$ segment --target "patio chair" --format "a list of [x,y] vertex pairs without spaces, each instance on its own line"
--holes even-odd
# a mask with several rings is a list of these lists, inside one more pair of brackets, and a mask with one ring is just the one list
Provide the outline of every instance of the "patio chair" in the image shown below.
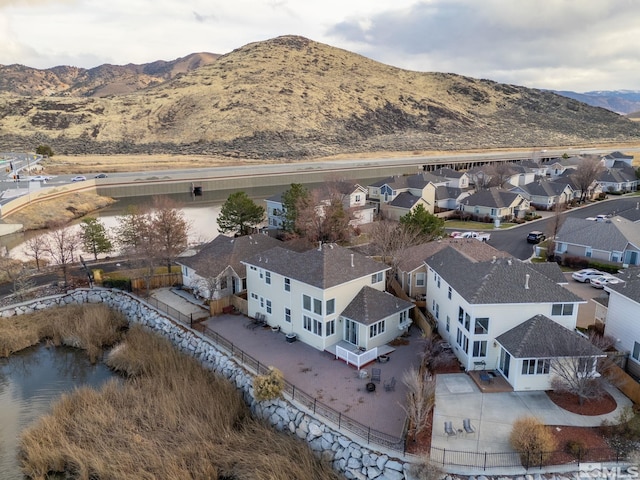
[[396,380],[394,376],[392,376],[390,380],[386,381],[383,383],[385,391],[395,391],[395,388]]
[[445,421],[444,424],[444,428],[445,434],[447,437],[447,439],[452,436],[456,436],[457,434],[456,430],[454,428],[453,430],[452,422],[450,421]]
[[381,369],[377,368],[372,368],[371,381],[372,382],[380,383],[381,379]]
[[476,430],[474,426],[472,425],[471,424],[470,419],[464,419],[463,422],[463,427],[465,434],[471,434],[475,433]]

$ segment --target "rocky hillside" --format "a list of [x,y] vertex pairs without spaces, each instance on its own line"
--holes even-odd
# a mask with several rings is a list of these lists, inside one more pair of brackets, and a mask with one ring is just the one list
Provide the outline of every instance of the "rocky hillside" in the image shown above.
[[640,140],[640,125],[607,110],[590,106],[554,93],[449,74],[412,72],[381,64],[358,55],[296,36],[286,36],[244,46],[210,63],[159,84],[132,93],[88,98],[76,84],[65,92],[67,96],[22,96],[7,93],[0,95],[0,140],[9,148],[33,149],[36,144],[47,142],[59,153],[161,153],[217,154],[237,157],[299,159],[346,153],[381,151],[444,150],[471,148],[527,147],[634,141]]

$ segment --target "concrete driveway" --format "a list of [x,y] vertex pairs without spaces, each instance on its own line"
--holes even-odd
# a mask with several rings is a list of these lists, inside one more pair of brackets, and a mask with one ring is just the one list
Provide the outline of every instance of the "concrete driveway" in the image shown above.
[[[599,426],[603,420],[614,421],[624,407],[631,405],[631,401],[614,387],[607,385],[607,390],[614,398],[618,405],[615,411],[608,414],[595,416],[585,416],[572,413],[560,408],[551,401],[544,391],[493,393],[482,393],[467,374],[439,374],[436,379],[436,398],[432,434],[432,446],[441,449],[475,452],[513,452],[508,440],[514,420],[526,416],[534,416],[547,425],[591,427]],[[469,418],[476,430],[476,434],[464,435],[460,432],[457,436],[450,438],[444,434],[444,421],[452,421],[454,429],[462,429],[464,418]]]

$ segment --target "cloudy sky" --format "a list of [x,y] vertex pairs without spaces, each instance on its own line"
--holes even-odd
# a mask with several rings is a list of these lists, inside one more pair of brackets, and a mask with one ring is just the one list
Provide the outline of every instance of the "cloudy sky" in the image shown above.
[[225,0],[0,0],[0,65],[17,63],[37,68],[67,65],[89,68],[105,63],[120,64],[170,60],[196,52],[227,53],[246,44],[282,35],[295,34],[361,54],[387,64],[411,70],[449,72],[532,87],[578,91],[627,89],[640,91],[640,1],[628,0]]

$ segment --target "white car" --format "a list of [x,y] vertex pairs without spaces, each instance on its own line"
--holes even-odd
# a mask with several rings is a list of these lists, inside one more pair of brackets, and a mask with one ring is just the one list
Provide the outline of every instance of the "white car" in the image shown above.
[[32,177],[31,176],[30,181],[36,182],[34,181],[47,181],[52,179],[52,177],[51,177],[40,175]]
[[84,176],[77,176],[73,178],[70,180],[73,182],[85,181],[86,179],[86,177]]
[[606,274],[594,277],[589,280],[591,284],[594,288],[603,288],[607,285],[613,285],[617,284],[624,283],[624,280],[609,274]]
[[599,276],[605,275],[605,273],[595,269],[588,268],[577,271],[572,274],[572,278],[577,281],[584,283],[588,282],[592,278]]

